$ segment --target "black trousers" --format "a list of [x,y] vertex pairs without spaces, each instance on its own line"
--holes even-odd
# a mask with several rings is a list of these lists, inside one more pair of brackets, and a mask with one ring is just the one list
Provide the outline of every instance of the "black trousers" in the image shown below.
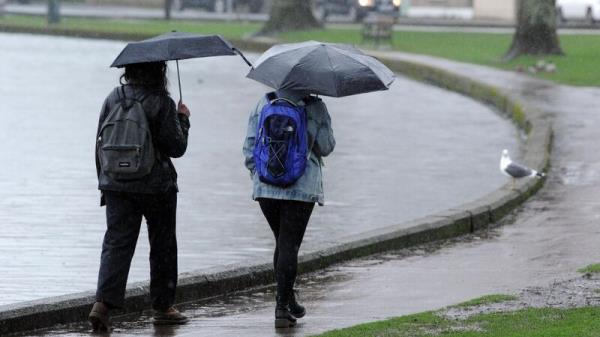
[[298,254],[304,235],[305,231],[314,207],[314,203],[303,202],[287,200],[265,199],[258,199],[261,209],[267,220],[276,240],[276,247],[273,260],[277,283],[277,301],[287,305],[289,298],[292,293],[297,274]]
[[107,227],[103,242],[96,300],[104,303],[111,307],[119,308],[123,306],[126,286],[132,258],[134,253],[142,221],[142,216],[146,217],[150,247],[150,271],[151,277],[150,288],[152,307],[157,310],[165,310],[174,304],[175,291],[177,283],[177,259],[176,218],[177,196],[176,191],[164,194],[146,194],[126,193],[105,191]]

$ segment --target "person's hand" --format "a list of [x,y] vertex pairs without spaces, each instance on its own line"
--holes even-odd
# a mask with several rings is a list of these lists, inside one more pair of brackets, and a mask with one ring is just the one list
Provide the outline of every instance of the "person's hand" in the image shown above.
[[187,106],[180,101],[179,100],[178,107],[178,111],[176,111],[180,114],[182,114],[189,118],[191,114],[190,111]]

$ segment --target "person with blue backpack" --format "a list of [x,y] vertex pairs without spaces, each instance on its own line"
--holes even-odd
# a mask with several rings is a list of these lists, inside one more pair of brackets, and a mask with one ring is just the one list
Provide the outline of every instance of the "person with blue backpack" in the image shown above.
[[307,226],[315,204],[324,205],[324,198],[322,178],[322,158],[333,152],[336,143],[331,126],[331,118],[323,101],[317,97],[305,92],[286,90],[278,90],[263,97],[250,115],[247,134],[243,148],[246,166],[250,172],[253,182],[253,199],[257,201],[274,235],[276,242],[273,261],[277,284],[275,316],[275,328],[286,328],[294,326],[297,320],[305,315],[306,309],[297,302],[294,290],[297,272],[298,253]]

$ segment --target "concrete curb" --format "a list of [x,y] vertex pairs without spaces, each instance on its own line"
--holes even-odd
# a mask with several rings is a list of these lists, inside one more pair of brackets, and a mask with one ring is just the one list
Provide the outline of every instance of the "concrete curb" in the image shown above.
[[[339,262],[376,253],[403,248],[423,243],[455,237],[488,227],[520,205],[543,186],[543,179],[518,183],[516,191],[506,186],[473,202],[420,219],[399,225],[391,226],[348,237],[338,243],[330,243],[315,247],[300,256],[299,273],[305,273],[321,269]],[[480,83],[466,76],[430,66],[390,57],[379,58],[393,70],[417,80],[433,84],[472,97],[477,100],[493,106],[500,112],[512,118],[518,127],[525,131],[528,136],[525,143],[524,160],[527,165],[544,170],[549,164],[552,135],[551,124],[544,112],[532,108],[494,87]],[[0,306],[0,335],[26,331],[85,320],[94,300],[94,292],[85,292],[10,305]],[[270,261],[266,260],[253,265],[232,265],[180,275],[177,296],[178,303],[210,298],[254,287],[271,284],[274,278]],[[138,312],[150,307],[148,281],[129,285],[126,297],[126,309],[119,314]],[[0,25],[0,31],[23,32],[98,38],[126,39],[138,39],[147,37],[137,34],[108,34],[64,32],[59,30],[10,28]],[[253,41],[231,41],[243,50],[263,51],[271,45],[267,42]]]

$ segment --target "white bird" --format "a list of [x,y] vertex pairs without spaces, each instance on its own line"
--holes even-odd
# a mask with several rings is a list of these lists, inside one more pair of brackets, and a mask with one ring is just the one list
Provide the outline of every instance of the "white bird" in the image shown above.
[[514,162],[510,159],[509,155],[508,150],[504,149],[502,152],[500,163],[500,168],[501,172],[512,179],[513,188],[515,187],[515,183],[517,179],[528,178],[543,178],[546,174],[532,169]]

